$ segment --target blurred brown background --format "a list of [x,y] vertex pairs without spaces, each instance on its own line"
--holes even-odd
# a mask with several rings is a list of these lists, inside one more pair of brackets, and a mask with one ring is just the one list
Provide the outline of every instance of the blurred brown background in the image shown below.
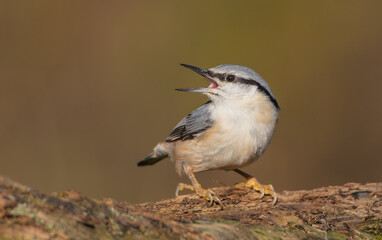
[[[157,142],[163,140],[181,118],[207,100],[203,95],[177,92],[173,88],[206,86],[206,82],[198,75],[178,65],[184,63],[206,68],[226,63],[245,65],[258,71],[269,83],[281,106],[280,120],[268,151],[260,160],[244,169],[256,176],[263,183],[272,183],[278,191],[309,188],[353,182],[382,181],[381,145],[382,127],[382,1],[108,1],[0,1],[0,173],[47,193],[67,189],[74,189],[93,197],[110,197],[134,203],[172,197],[178,181],[188,181],[177,176],[170,161],[166,160],[152,167],[137,168],[135,163],[150,152]],[[243,179],[233,172],[215,171],[196,175],[205,187],[215,186],[220,182],[230,185]]]

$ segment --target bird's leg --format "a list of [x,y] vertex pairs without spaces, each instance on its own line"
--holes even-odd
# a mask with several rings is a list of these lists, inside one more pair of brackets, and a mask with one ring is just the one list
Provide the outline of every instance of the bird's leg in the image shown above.
[[221,201],[220,200],[212,190],[208,189],[203,189],[199,182],[197,180],[193,172],[191,171],[186,171],[186,172],[189,177],[191,181],[192,185],[183,183],[179,183],[176,190],[176,196],[178,196],[179,191],[186,189],[193,191],[202,198],[207,199],[205,200],[209,201],[209,206],[212,206],[214,202],[218,203],[219,205],[223,206]]
[[246,187],[251,188],[261,193],[260,199],[264,197],[265,193],[266,195],[270,195],[274,198],[273,199],[272,205],[275,205],[277,202],[277,195],[272,185],[263,185],[258,182],[254,177],[238,169],[234,169],[235,173],[236,172],[245,178],[246,178],[246,182],[244,182],[236,184],[237,187]]

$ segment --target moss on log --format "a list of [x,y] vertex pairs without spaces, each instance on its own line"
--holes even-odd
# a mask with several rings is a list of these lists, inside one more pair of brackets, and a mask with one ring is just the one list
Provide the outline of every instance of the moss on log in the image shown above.
[[0,239],[164,239],[347,239],[351,238],[362,239],[382,239],[382,183],[370,183],[366,184],[350,183],[340,186],[332,186],[309,190],[279,192],[279,203],[271,207],[271,197],[258,200],[259,194],[248,189],[232,187],[224,187],[212,189],[218,194],[225,205],[223,209],[219,206],[207,207],[206,203],[193,194],[180,196],[172,199],[151,203],[133,204],[107,199],[98,200],[89,198],[75,191],[66,191],[46,195],[35,190],[4,177],[0,177]]

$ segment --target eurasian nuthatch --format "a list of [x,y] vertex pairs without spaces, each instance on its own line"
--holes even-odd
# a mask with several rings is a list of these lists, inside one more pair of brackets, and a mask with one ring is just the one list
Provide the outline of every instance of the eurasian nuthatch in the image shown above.
[[262,197],[266,194],[273,196],[273,204],[277,203],[277,196],[272,185],[261,185],[255,178],[239,169],[253,162],[263,154],[271,139],[278,117],[279,105],[267,82],[256,72],[246,67],[237,65],[222,65],[206,70],[188,65],[182,64],[181,65],[192,70],[205,77],[211,84],[206,88],[187,88],[175,89],[181,91],[202,93],[210,97],[209,101],[189,114],[178,123],[164,142],[157,144],[152,153],[147,156],[137,164],[138,166],[151,165],[167,157],[173,161],[178,174],[185,173],[190,179],[192,185],[179,183],[176,192],[177,196],[179,190],[188,189],[195,191],[199,196],[209,201],[211,206],[214,202],[222,204],[217,195],[211,189],[203,189],[195,177],[194,173],[209,170],[233,170],[246,178],[246,182],[237,184],[237,186],[244,186],[252,188],[260,192]]

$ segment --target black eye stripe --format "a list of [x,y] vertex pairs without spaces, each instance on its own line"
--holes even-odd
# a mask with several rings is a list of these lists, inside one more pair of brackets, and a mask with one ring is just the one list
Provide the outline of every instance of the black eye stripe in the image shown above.
[[[261,92],[262,92],[269,97],[270,101],[272,102],[276,109],[280,110],[280,107],[277,101],[270,93],[267,89],[254,80],[247,79],[236,77],[235,78],[232,82],[233,83],[238,83],[252,85],[256,85]],[[210,77],[214,78],[218,78],[221,81],[225,81],[230,82],[226,80],[226,74],[219,73],[215,73],[209,70],[207,73]],[[233,76],[235,75],[229,74]],[[227,77],[229,76],[228,74]]]
[[208,72],[207,72],[209,76],[213,78],[217,78],[222,81],[225,81],[225,74],[217,73],[215,73],[209,70]]
[[247,79],[237,78],[237,82],[250,85],[256,85],[261,92],[262,92],[269,97],[270,100],[279,111],[280,107],[277,101],[270,93],[266,88],[261,85],[256,81]]

